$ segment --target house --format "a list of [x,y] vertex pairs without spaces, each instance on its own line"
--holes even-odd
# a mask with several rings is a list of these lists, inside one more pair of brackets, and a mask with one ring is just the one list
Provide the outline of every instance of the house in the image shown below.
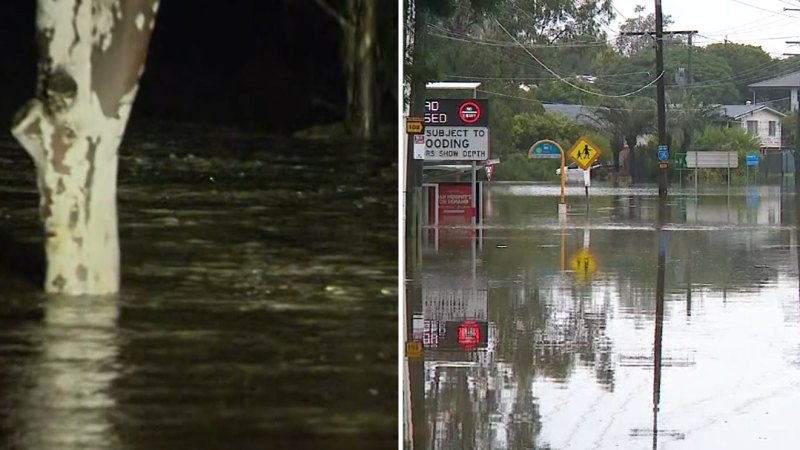
[[763,104],[752,104],[748,101],[746,104],[726,105],[720,105],[720,112],[725,116],[731,119],[731,126],[740,126],[749,134],[757,137],[761,144],[762,153],[773,151],[779,151],[781,148],[781,119],[787,115]]
[[800,104],[800,71],[798,71],[747,85],[753,92],[755,101],[755,93],[760,90],[777,91],[789,91],[789,96],[791,111],[799,110]]

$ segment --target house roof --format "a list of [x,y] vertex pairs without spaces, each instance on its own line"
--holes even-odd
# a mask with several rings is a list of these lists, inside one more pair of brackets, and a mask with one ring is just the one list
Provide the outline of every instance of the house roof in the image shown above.
[[789,74],[765,80],[748,85],[748,87],[755,88],[795,88],[800,87],[800,72],[794,72]]
[[786,115],[763,104],[751,104],[749,105],[734,104],[730,105],[720,105],[720,108],[723,114],[734,119],[740,118],[746,115],[751,114],[763,110],[770,112],[781,117],[785,117]]
[[592,119],[595,118],[594,111],[598,108],[574,104],[560,104],[555,103],[551,104],[542,104],[546,112],[562,115],[578,123],[585,125],[592,124]]

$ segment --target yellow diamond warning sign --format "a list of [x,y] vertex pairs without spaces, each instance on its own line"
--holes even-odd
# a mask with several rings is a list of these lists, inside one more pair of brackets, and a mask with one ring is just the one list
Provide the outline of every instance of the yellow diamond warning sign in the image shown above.
[[597,263],[594,255],[588,248],[582,248],[573,256],[570,262],[571,263],[571,267],[577,280],[583,282],[587,282],[591,280],[597,268]]
[[600,148],[589,140],[587,136],[581,136],[571,148],[568,155],[576,162],[581,169],[586,170],[590,167],[593,162],[598,159],[601,154]]

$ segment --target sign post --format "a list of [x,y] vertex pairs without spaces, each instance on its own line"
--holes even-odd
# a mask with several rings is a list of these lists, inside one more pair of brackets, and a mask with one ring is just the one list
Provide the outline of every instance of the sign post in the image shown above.
[[[476,197],[477,193],[476,161],[484,161],[489,158],[488,99],[429,99],[425,101],[424,128],[424,159],[440,161],[471,161],[472,201],[472,212],[476,211],[477,201]],[[476,218],[473,214],[473,224],[477,223]]]
[[563,213],[566,214],[565,187],[566,174],[565,161],[565,153],[562,147],[557,142],[547,139],[538,141],[531,146],[528,153],[528,157],[531,159],[561,159],[561,179],[560,204],[565,206],[559,206],[559,212],[560,214],[563,208]]
[[574,143],[569,152],[570,156],[584,172],[584,179],[585,193],[588,200],[588,189],[590,185],[591,169],[591,165],[600,157],[601,153],[600,147],[593,143],[586,135],[582,136]]

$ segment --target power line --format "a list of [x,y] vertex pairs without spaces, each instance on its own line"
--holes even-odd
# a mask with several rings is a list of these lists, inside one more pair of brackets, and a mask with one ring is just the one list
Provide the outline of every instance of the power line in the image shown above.
[[656,78],[649,83],[636,90],[620,95],[610,95],[594,92],[573,84],[559,75],[542,62],[526,48],[520,44],[514,36],[497,20],[495,20],[499,27],[532,58],[543,68],[554,76],[560,81],[582,92],[600,97],[611,98],[622,98],[631,96],[644,90],[651,86],[664,76],[664,71],[658,74]]

